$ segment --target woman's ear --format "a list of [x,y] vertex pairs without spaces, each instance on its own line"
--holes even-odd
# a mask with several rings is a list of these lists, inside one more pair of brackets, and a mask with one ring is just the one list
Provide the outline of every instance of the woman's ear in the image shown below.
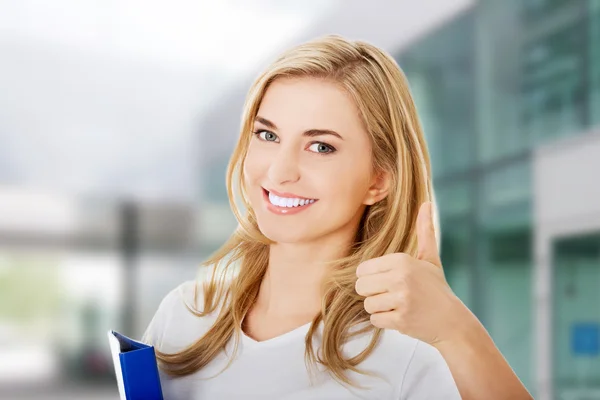
[[363,203],[367,205],[372,205],[380,201],[388,195],[390,187],[391,179],[389,172],[382,171],[375,174],[372,180],[372,183],[368,191]]

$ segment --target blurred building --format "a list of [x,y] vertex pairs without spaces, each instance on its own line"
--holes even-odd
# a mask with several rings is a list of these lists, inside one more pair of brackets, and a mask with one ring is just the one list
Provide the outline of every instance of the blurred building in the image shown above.
[[442,257],[449,282],[456,292],[481,319],[508,360],[537,399],[583,399],[600,398],[599,326],[600,322],[600,146],[600,1],[538,0],[482,1],[461,15],[450,20],[397,54],[397,59],[409,79],[431,151],[437,200],[440,209],[442,232]]

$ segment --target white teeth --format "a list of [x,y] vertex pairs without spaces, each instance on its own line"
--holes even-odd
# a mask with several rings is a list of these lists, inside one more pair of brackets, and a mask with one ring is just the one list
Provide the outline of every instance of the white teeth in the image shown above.
[[269,200],[271,204],[281,207],[291,208],[306,205],[312,203],[316,200],[312,199],[288,198],[277,196],[269,192]]

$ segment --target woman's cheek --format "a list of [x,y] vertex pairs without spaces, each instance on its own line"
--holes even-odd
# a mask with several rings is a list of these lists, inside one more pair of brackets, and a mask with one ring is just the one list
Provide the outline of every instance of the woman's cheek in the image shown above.
[[264,150],[254,142],[251,143],[247,153],[244,165],[244,173],[248,181],[252,182],[260,178],[260,171],[268,167],[268,159],[265,154]]

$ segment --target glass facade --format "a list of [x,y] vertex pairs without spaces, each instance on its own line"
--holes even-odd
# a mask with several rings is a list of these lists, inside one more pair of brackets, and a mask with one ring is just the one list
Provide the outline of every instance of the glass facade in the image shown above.
[[[600,123],[600,1],[536,0],[481,0],[473,7],[416,42],[395,57],[409,80],[429,144],[442,229],[442,257],[448,281],[456,293],[480,318],[520,378],[535,396],[533,351],[534,347],[533,303],[532,148],[565,136],[578,135]],[[573,358],[569,345],[575,321],[600,321],[600,314],[582,315],[583,310],[600,309],[598,240],[576,238],[557,247],[555,316],[554,365],[555,394],[561,394],[574,387],[600,388],[600,367],[598,358]],[[567,301],[564,297],[565,290],[576,290],[577,296]]]
[[432,168],[436,176],[461,173],[468,170],[474,164],[473,137],[475,130],[475,96],[473,39],[475,27],[473,15],[466,15],[445,27],[444,31],[427,38],[401,55],[400,60],[401,65],[410,82],[428,141],[432,158]]
[[523,27],[523,42],[521,46],[521,113],[520,118],[523,130],[528,132],[533,142],[537,143],[557,137],[583,131],[583,127],[588,124],[587,94],[586,89],[588,80],[587,71],[589,67],[586,31],[588,23],[586,16],[586,5],[584,1],[558,1],[538,2],[528,1],[522,11]]
[[600,232],[579,237],[565,238],[554,242],[554,298],[553,327],[554,337],[553,372],[554,392],[561,398],[572,398],[573,394],[585,389],[600,388],[600,361],[598,345],[598,322],[600,318],[600,247]]

